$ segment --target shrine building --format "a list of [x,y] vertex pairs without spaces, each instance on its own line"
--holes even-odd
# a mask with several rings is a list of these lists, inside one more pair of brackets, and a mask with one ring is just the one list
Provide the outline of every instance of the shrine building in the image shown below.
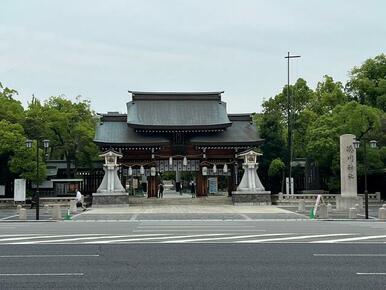
[[263,141],[259,136],[253,123],[251,114],[228,114],[225,102],[221,100],[223,92],[149,92],[129,91],[132,96],[132,100],[126,104],[127,108],[127,115],[114,112],[102,114],[96,128],[96,133],[94,141],[99,147],[101,151],[113,150],[120,153],[123,157],[119,160],[121,181],[125,188],[134,187],[146,182],[145,190],[148,197],[156,197],[158,184],[162,180],[162,176],[169,172],[173,172],[177,184],[182,183],[181,174],[188,171],[196,183],[196,196],[207,196],[211,189],[208,184],[208,179],[216,177],[229,195],[235,190],[240,180],[241,161],[235,156],[240,152],[259,146]]

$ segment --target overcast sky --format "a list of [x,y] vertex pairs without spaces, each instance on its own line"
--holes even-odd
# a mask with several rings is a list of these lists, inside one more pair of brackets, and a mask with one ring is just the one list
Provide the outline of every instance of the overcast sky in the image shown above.
[[223,100],[227,102],[228,112],[238,113],[260,111],[262,100],[278,93],[287,81],[285,56],[287,51],[301,55],[300,59],[293,60],[291,70],[291,82],[299,77],[306,79],[312,88],[326,73],[343,82],[347,80],[349,70],[369,58],[386,51],[386,1],[360,0],[341,1],[325,0],[259,1],[191,0],[98,1],[66,0],[58,1],[28,0],[0,0],[0,82],[19,91],[19,98],[25,105],[32,94],[41,99],[63,94],[72,99],[79,95],[91,100],[93,109],[98,112],[115,111],[125,112],[125,102],[131,100],[127,90],[152,91],[215,91],[224,90]]

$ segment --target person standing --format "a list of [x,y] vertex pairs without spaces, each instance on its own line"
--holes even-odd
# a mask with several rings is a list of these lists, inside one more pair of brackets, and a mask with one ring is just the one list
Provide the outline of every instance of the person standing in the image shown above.
[[162,198],[163,198],[164,187],[162,181],[159,185],[159,197]]
[[190,183],[189,183],[192,196],[192,198],[195,198],[196,196],[196,188],[195,190],[196,186],[194,180],[191,180]]

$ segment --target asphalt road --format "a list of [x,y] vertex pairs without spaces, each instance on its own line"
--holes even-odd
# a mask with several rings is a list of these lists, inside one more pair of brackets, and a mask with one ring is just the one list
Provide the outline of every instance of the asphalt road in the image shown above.
[[6,289],[386,289],[385,245],[341,244],[326,245],[306,244],[220,244],[141,244],[119,245],[66,245],[0,246],[0,289]]
[[143,221],[134,220],[130,222],[102,222],[84,221],[19,223],[15,222],[0,222],[0,289],[225,289],[386,289],[386,222],[367,221],[265,220],[258,221],[250,220],[220,221],[207,220]]

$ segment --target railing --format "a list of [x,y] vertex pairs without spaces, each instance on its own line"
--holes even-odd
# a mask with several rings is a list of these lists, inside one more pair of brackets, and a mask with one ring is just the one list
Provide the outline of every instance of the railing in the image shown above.
[[[325,201],[335,203],[335,200],[337,196],[341,196],[341,194],[317,193],[307,193],[290,195],[284,194],[278,193],[280,194],[272,194],[272,200],[277,203],[295,203],[299,201],[300,200],[305,200],[305,202],[315,202],[316,199],[318,195],[319,194],[322,196]],[[368,194],[369,202],[381,202],[381,196],[380,192],[376,192],[374,193],[370,193]],[[357,195],[364,198],[364,194],[359,194]]]

